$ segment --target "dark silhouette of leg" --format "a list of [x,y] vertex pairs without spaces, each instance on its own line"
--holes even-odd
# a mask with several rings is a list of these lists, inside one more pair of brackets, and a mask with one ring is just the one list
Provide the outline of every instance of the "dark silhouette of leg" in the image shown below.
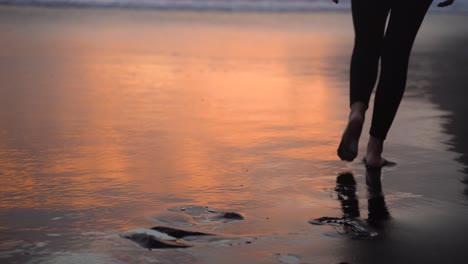
[[382,1],[368,0],[352,0],[352,10],[355,35],[354,47],[351,61],[350,78],[350,105],[359,102],[364,103],[367,109],[371,95],[377,79],[379,62],[383,43],[386,22],[390,9],[389,0]]
[[370,97],[377,78],[379,60],[385,27],[386,20],[389,12],[389,5],[384,0],[384,3],[371,0],[352,0],[352,7],[353,21],[355,32],[355,43],[351,61],[350,82],[350,110],[349,120],[338,149],[337,153],[342,160],[351,161],[357,156],[359,141],[365,117],[365,112],[368,107]]
[[378,167],[386,162],[381,156],[383,149],[383,143],[386,138],[399,106],[405,90],[410,53],[418,31],[430,5],[433,0],[404,1],[402,0],[396,0],[392,2],[390,16],[382,47],[381,66],[380,79],[377,87],[370,133],[371,137],[369,141],[366,157],[367,166]]
[[389,129],[393,121],[399,106],[405,89],[406,83],[409,59],[412,47],[418,31],[432,0],[405,1],[399,0],[395,0],[392,7],[388,25],[385,35],[383,45],[381,61],[381,74],[376,93],[372,123],[370,134],[375,137],[381,140],[385,140]]

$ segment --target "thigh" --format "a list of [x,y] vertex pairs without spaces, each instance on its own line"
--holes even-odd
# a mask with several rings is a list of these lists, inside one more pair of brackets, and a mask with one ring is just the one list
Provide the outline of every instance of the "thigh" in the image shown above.
[[390,49],[396,52],[408,55],[411,49],[417,34],[427,12],[433,0],[395,0],[392,4],[390,17],[385,35],[385,45],[390,45]]
[[351,3],[356,44],[370,45],[374,47],[381,42],[384,36],[386,22],[390,9],[390,2],[393,0],[352,0]]

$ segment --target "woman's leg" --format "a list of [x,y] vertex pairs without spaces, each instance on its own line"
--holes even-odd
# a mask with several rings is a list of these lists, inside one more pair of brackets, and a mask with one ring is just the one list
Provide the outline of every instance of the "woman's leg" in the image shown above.
[[357,156],[358,145],[364,121],[366,111],[368,107],[370,97],[377,78],[378,70],[378,66],[384,34],[386,21],[389,11],[388,1],[362,0],[352,0],[352,9],[353,21],[355,32],[355,43],[351,61],[350,80],[350,110],[349,121],[338,149],[338,155],[342,160],[351,161]]
[[352,0],[352,11],[355,34],[355,39],[353,52],[351,61],[350,78],[350,105],[359,102],[364,103],[367,109],[371,95],[377,79],[379,59],[381,54],[386,22],[390,9],[389,0],[382,1],[370,0]]
[[383,146],[383,142],[386,138],[399,106],[405,89],[406,83],[409,59],[412,47],[418,31],[432,0],[414,0],[410,1],[402,0],[392,0],[391,12],[383,43],[381,62],[381,71],[374,104],[374,109],[370,133],[371,137],[368,146],[368,152],[366,156],[368,166],[380,166],[384,161],[381,157]]

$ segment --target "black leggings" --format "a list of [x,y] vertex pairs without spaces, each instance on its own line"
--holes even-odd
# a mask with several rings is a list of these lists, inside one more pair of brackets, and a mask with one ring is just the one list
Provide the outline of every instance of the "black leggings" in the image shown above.
[[[355,43],[351,61],[350,80],[350,103],[361,102],[368,106],[372,91],[377,79],[379,62],[381,58],[381,70],[375,98],[373,115],[370,134],[378,139],[385,140],[401,101],[405,89],[406,83],[409,59],[412,47],[418,31],[432,0],[352,0],[352,11],[355,34]],[[387,29],[385,31],[386,21],[390,13]]]

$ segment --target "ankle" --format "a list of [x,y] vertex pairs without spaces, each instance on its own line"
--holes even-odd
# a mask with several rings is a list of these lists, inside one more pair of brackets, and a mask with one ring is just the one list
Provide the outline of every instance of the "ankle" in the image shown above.
[[375,155],[379,155],[380,156],[383,151],[383,140],[381,140],[373,136],[370,136],[368,143],[367,150],[367,154],[373,156]]
[[365,113],[359,112],[361,111],[351,111],[349,115],[349,121],[357,121],[364,122],[365,118]]

